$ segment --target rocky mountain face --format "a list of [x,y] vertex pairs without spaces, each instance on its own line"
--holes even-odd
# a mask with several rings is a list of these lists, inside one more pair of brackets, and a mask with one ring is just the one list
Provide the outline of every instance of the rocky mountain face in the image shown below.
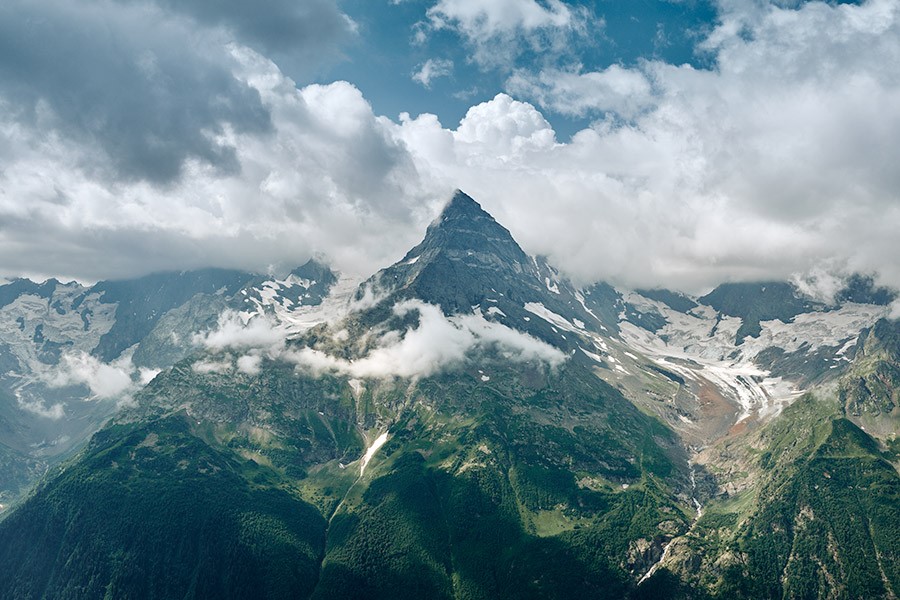
[[6,507],[50,466],[76,449],[160,370],[168,368],[195,350],[191,337],[215,326],[224,310],[244,310],[248,315],[318,305],[336,281],[335,273],[312,260],[282,281],[248,273],[212,269],[200,271],[151,275],[135,280],[102,282],[89,287],[50,280],[40,284],[20,279],[0,287],[0,465],[0,506]]
[[[602,283],[580,290],[542,259],[527,256],[507,231],[469,197],[459,191],[407,256],[358,285],[314,261],[280,279],[222,272],[177,275],[95,287],[18,281],[0,288],[1,366],[10,378],[2,416],[28,413],[27,398],[47,412],[60,405],[66,420],[84,407],[104,407],[73,440],[82,441],[111,416],[78,455],[58,465],[0,523],[0,595],[7,597],[109,597],[520,598],[649,598],[896,597],[900,577],[898,554],[898,323],[886,319],[896,295],[857,275],[830,303],[809,298],[789,283],[725,284],[700,299],[665,290],[623,291]],[[74,353],[96,369],[130,366],[128,385],[102,401],[97,381],[82,382],[69,399],[23,395],[70,369]],[[0,467],[25,485],[47,467],[23,446],[0,445]],[[16,420],[0,421],[0,442],[14,437]]]
[[[872,327],[864,331],[860,337],[853,367],[842,380],[839,389],[839,398],[842,409],[847,417],[872,420],[874,425],[877,420],[889,420],[900,415],[900,333],[897,321],[880,320]],[[888,423],[888,430],[897,430]]]
[[[779,415],[755,428],[717,440],[694,459],[712,477],[702,514],[685,536],[673,542],[664,568],[665,578],[677,590],[671,597],[730,597],[895,598],[900,580],[897,562],[900,485],[896,413],[886,412],[892,391],[881,374],[896,364],[898,353],[889,348],[899,323],[882,319],[861,336],[856,356],[831,384],[800,396]],[[862,399],[880,398],[875,404]]]
[[602,331],[602,324],[586,305],[584,296],[544,260],[526,255],[507,230],[486,213],[477,202],[462,192],[457,192],[437,219],[430,225],[422,242],[407,253],[402,260],[376,274],[360,288],[359,298],[371,293],[376,305],[357,317],[362,326],[370,325],[385,317],[396,303],[412,298],[440,307],[445,314],[480,312],[500,323],[534,335],[560,347],[575,347],[553,332],[550,320],[534,316],[543,312],[568,315],[561,320],[582,323],[581,327],[596,332]]

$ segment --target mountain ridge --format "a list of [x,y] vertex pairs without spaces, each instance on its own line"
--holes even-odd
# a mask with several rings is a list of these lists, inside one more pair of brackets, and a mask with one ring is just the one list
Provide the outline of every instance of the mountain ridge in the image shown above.
[[[898,387],[875,386],[898,363],[895,322],[887,321],[886,295],[859,281],[844,303],[829,308],[800,299],[781,313],[766,308],[796,288],[778,282],[743,286],[747,294],[720,292],[721,310],[674,293],[620,291],[602,283],[580,290],[540,258],[531,258],[477,202],[459,191],[406,256],[356,287],[319,263],[311,262],[281,278],[250,279],[232,294],[200,294],[156,319],[157,338],[144,338],[170,361],[86,446],[0,521],[0,560],[10,567],[0,579],[0,594],[36,597],[114,590],[123,597],[153,588],[162,597],[448,597],[668,597],[741,598],[795,596],[828,597],[821,581],[839,577],[845,598],[865,591],[890,596],[900,567],[893,557],[892,490],[900,489],[894,416],[883,411]],[[873,582],[871,568],[855,579],[838,568],[874,556],[886,583]],[[844,513],[874,529],[873,543],[851,550],[862,529],[854,525],[828,527]],[[183,568],[185,547],[196,556],[200,580]],[[854,485],[867,485],[872,495],[864,502],[850,503]],[[192,342],[185,344],[163,347],[166,332],[179,332]],[[849,401],[839,391],[864,389],[867,400]],[[773,555],[785,577],[780,581],[765,564]],[[820,564],[791,549],[796,544],[810,548]],[[796,368],[816,355],[807,377]],[[230,571],[223,588],[215,580],[221,568]],[[159,508],[174,505],[172,521]]]

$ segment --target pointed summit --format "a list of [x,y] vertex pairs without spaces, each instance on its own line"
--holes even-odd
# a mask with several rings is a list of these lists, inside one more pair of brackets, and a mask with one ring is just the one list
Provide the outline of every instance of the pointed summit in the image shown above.
[[411,260],[417,257],[431,257],[440,252],[455,260],[460,260],[471,266],[498,266],[502,263],[514,268],[519,273],[530,266],[530,260],[513,238],[509,231],[501,225],[473,199],[458,189],[436,220],[428,227],[424,240],[407,254],[403,261]]
[[392,318],[391,307],[404,299],[417,299],[440,307],[445,314],[481,312],[494,319],[569,351],[574,349],[573,343],[562,335],[545,319],[536,317],[529,307],[541,307],[557,315],[564,315],[583,326],[600,328],[596,318],[581,303],[574,288],[544,260],[528,256],[508,231],[467,194],[457,190],[439,216],[430,224],[422,241],[395,264],[381,271],[361,286],[357,292],[358,300],[373,292],[382,299],[360,318],[367,327]]
[[446,205],[438,218],[438,222],[451,223],[460,220],[471,219],[476,220],[485,218],[494,221],[493,217],[483,209],[479,203],[462,191],[457,189],[451,199]]
[[511,288],[521,286],[524,274],[534,278],[537,273],[533,262],[515,241],[509,231],[498,223],[473,199],[458,189],[441,213],[428,227],[423,241],[409,251],[400,261],[377,274],[374,278],[380,286],[391,290],[391,298],[415,297],[440,306],[448,313],[466,311],[490,298],[498,298],[510,292]]
[[314,284],[318,282],[327,287],[334,283],[338,279],[333,270],[319,257],[312,257],[303,265],[294,269],[290,274],[296,277],[309,280]]

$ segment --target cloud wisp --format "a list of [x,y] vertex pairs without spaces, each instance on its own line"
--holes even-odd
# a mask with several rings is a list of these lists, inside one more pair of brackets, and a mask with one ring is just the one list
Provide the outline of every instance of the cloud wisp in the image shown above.
[[412,75],[412,79],[426,88],[430,88],[433,80],[443,77],[448,77],[452,74],[453,68],[453,61],[448,59],[428,59],[418,67]]
[[471,60],[486,69],[506,69],[522,54],[530,51],[542,55],[546,58],[567,52],[567,44],[576,38],[586,35],[592,22],[591,15],[585,7],[565,3],[559,0],[548,0],[544,3],[533,0],[496,0],[489,2],[474,0],[440,0],[427,11],[428,26],[435,30],[451,30],[458,34],[470,50]]
[[[89,402],[98,401],[115,401],[119,407],[133,404],[133,395],[152,380],[160,371],[155,369],[139,368],[134,365],[129,353],[114,361],[106,363],[84,352],[69,352],[62,355],[58,365],[47,369],[39,375],[39,380],[51,390],[73,386],[85,386],[90,394],[82,399]],[[19,406],[25,410],[46,418],[57,420],[65,416],[65,404],[60,402],[48,407],[42,399],[29,398],[22,394],[17,394]]]
[[554,366],[560,365],[566,358],[562,352],[546,343],[501,324],[490,321],[480,314],[445,316],[439,307],[416,300],[408,300],[394,305],[393,314],[401,317],[414,313],[418,315],[418,324],[404,332],[390,331],[381,335],[373,349],[357,359],[344,359],[313,348],[295,348],[285,344],[285,333],[264,317],[255,316],[246,323],[236,313],[227,313],[220,317],[219,328],[194,340],[220,356],[231,351],[239,355],[234,366],[231,358],[209,358],[194,365],[196,372],[211,373],[230,372],[235,366],[241,372],[251,375],[258,374],[262,359],[278,360],[294,364],[297,369],[317,375],[328,373],[360,378],[404,378],[413,379],[429,376],[461,365],[476,352],[493,350],[508,360],[516,362],[539,362]]

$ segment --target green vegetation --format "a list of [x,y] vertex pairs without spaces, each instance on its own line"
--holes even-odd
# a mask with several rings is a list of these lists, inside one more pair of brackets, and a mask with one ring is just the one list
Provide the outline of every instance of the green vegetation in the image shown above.
[[513,480],[497,465],[470,469],[458,477],[430,467],[418,452],[397,457],[388,473],[373,481],[357,505],[336,516],[329,531],[328,549],[316,598],[364,598],[523,598],[622,597],[634,586],[629,568],[647,568],[636,555],[630,565],[624,560],[636,539],[660,539],[684,530],[685,521],[668,496],[652,479],[624,493],[581,492],[581,504],[559,509],[568,518],[578,518],[579,525],[558,535],[542,537],[528,531],[522,518],[524,508]]
[[186,419],[177,416],[141,425],[115,426],[98,433],[81,457],[64,467],[0,525],[0,591],[8,598],[285,598],[308,595],[313,588],[324,540],[325,521],[314,508],[283,490],[260,482],[269,479],[267,469],[238,460],[205,444],[192,433]]
[[866,416],[875,417],[891,415],[900,404],[900,322],[882,319],[860,337],[858,344],[857,357],[849,373],[840,383],[839,396],[842,408],[845,414],[854,417]]
[[[197,375],[187,361],[156,381],[139,396],[139,406],[97,434],[84,452],[54,475],[0,526],[0,558],[9,566],[0,577],[0,593],[14,597],[212,597],[421,598],[622,597],[659,556],[663,543],[687,529],[688,518],[673,490],[684,480],[683,457],[674,435],[576,362],[554,370],[540,365],[511,365],[500,357],[485,354],[476,366],[409,384],[368,381],[358,396],[341,377],[303,377],[284,365],[266,363],[258,376]],[[391,421],[390,439],[361,478],[357,459],[365,449],[358,423],[370,424],[369,439]],[[490,372],[490,381],[482,381],[478,371]]]
[[[557,598],[585,597],[620,598],[634,587],[634,578],[652,565],[651,550],[687,528],[687,519],[667,482],[677,473],[663,442],[673,442],[670,431],[639,412],[618,393],[575,365],[552,372],[540,371],[525,375],[499,363],[486,361],[480,366],[492,375],[488,385],[460,372],[420,381],[415,397],[435,408],[420,407],[395,424],[367,490],[349,495],[333,519],[328,538],[328,549],[316,598],[356,597]],[[579,477],[602,483],[590,487],[579,484]]]
[[[754,470],[757,483],[740,494],[713,500],[684,540],[682,566],[673,573],[659,573],[661,581],[675,576],[697,595],[682,587],[671,597],[762,598],[863,598],[890,597],[900,580],[900,475],[886,459],[878,442],[841,415],[836,401],[806,395],[784,410],[783,414],[751,437],[740,442],[744,456],[727,449],[731,460],[739,460]],[[662,589],[656,580],[647,590]]]
[[799,464],[794,471],[775,478],[761,492],[761,508],[743,528],[737,546],[744,563],[731,565],[724,573],[720,593],[722,597],[766,598],[783,597],[805,598],[809,597],[866,598],[889,597],[900,588],[900,479],[895,469],[879,456],[877,443],[846,419],[836,419],[823,426],[824,439],[810,457]]
[[[304,375],[288,365],[264,361],[259,375],[194,372],[190,358],[156,380],[138,396],[138,405],[97,434],[81,455],[63,466],[0,524],[0,597],[307,598],[745,598],[888,597],[900,588],[900,479],[892,464],[898,448],[894,437],[884,446],[843,416],[837,400],[804,395],[763,428],[725,444],[722,453],[736,461],[709,466],[723,484],[739,484],[740,492],[710,499],[697,522],[687,491],[692,489],[684,451],[671,429],[642,412],[578,361],[570,361],[554,369],[541,364],[517,364],[487,350],[461,368],[417,381],[368,380],[351,385],[344,377]],[[853,365],[853,376],[865,377],[876,358],[883,363],[890,330],[877,330]],[[386,431],[390,438],[361,474],[358,460],[374,437]],[[636,582],[656,563],[670,543],[670,561],[639,587]]]

